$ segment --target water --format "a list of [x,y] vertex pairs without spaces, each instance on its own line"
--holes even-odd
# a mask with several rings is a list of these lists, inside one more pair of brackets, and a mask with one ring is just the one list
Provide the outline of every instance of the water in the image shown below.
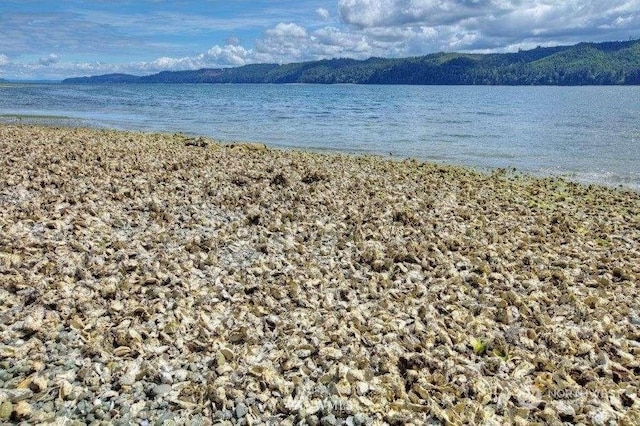
[[640,87],[516,87],[313,85],[201,85],[5,85],[0,88],[0,120],[5,121],[29,120],[134,130],[177,132],[209,136],[227,141],[261,141],[273,146],[358,153],[371,153],[470,166],[485,169],[501,167],[538,175],[560,175],[577,181],[640,189]]

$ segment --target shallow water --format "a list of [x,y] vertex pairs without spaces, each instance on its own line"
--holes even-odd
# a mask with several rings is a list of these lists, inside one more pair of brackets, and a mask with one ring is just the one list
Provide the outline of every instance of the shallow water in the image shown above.
[[301,85],[9,85],[0,87],[0,120],[7,122],[30,121],[126,129],[177,132],[206,135],[227,141],[248,140],[283,147],[389,155],[486,168],[513,168],[538,175],[560,175],[581,182],[640,188],[640,87],[544,87]]

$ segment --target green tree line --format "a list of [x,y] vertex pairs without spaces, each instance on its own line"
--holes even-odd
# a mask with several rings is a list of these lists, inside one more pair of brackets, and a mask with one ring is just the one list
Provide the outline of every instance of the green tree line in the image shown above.
[[363,61],[351,59],[336,59],[287,64],[255,64],[234,68],[206,69],[187,71],[166,71],[146,76],[114,74],[66,79],[64,83],[306,83],[333,84],[396,84],[433,85],[640,85],[640,40],[630,40],[625,42],[581,43],[573,46],[543,47],[514,53],[488,54],[440,53],[417,57],[403,58],[371,58]]

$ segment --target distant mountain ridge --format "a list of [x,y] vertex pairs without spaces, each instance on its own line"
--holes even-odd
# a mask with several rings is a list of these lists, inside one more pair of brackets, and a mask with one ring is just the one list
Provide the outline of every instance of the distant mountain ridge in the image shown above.
[[183,71],[164,71],[153,75],[139,76],[124,74],[112,74],[64,79],[63,83],[87,84],[118,83],[308,83],[334,84],[338,83],[369,84],[463,85],[640,85],[640,40],[630,40],[599,43],[581,43],[571,46],[543,47],[514,53],[478,54],[454,53],[438,53],[425,56],[395,59],[371,58],[366,60],[336,59],[287,64],[255,64],[232,68],[206,69]]

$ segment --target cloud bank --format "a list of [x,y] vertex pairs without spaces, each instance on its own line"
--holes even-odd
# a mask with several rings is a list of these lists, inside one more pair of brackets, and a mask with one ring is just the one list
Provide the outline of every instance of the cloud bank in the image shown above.
[[[441,51],[500,52],[536,47],[590,41],[623,40],[640,37],[640,0],[337,0],[329,8],[327,0],[318,8],[318,2],[302,1],[303,10],[291,15],[291,20],[281,20],[286,14],[283,7],[276,21],[250,16],[238,17],[236,21],[164,14],[161,21],[159,16],[95,17],[89,19],[81,14],[19,15],[1,19],[0,40],[12,40],[12,44],[0,42],[0,76],[41,76],[54,78],[112,72],[143,74],[167,70],[238,66],[259,62],[284,63],[339,57],[362,59],[373,56],[394,57],[421,55]],[[69,58],[67,51],[81,51],[88,57],[127,50],[122,46],[136,46],[148,56],[156,52],[172,52],[156,55],[154,59],[134,61],[81,61],[65,62],[60,58]],[[225,41],[191,53],[177,54],[181,50],[194,50],[187,40],[213,26],[228,30]],[[260,28],[256,37],[236,37],[243,27]],[[164,40],[159,34],[172,34],[185,41],[181,44]],[[19,26],[42,29],[33,36],[19,30]],[[30,53],[40,59],[18,62],[19,55]],[[191,24],[178,26],[180,20]],[[54,49],[58,53],[44,53]],[[14,51],[22,45],[23,51]]]
[[59,56],[53,53],[52,53],[48,55],[39,59],[39,64],[45,66],[49,66],[55,64],[60,61],[59,60]]

